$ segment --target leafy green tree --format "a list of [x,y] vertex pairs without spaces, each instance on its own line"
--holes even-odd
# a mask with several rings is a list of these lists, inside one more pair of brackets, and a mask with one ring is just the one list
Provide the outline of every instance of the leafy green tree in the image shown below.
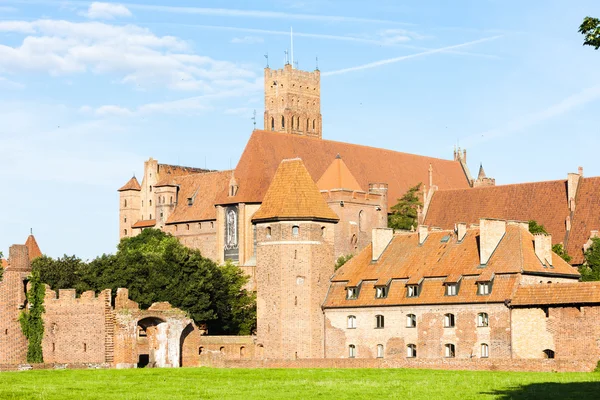
[[398,201],[396,205],[391,208],[392,212],[388,217],[388,225],[390,228],[402,230],[409,230],[416,227],[418,224],[418,209],[423,205],[419,198],[418,193],[422,184],[420,183],[415,186],[410,188]]
[[54,290],[62,288],[76,288],[76,287],[80,280],[78,274],[85,264],[83,261],[74,255],[70,256],[64,255],[63,257],[56,259],[44,255],[37,258],[32,261],[32,269],[39,272],[41,281],[49,285]]
[[335,265],[335,271],[336,271],[340,268],[348,261],[353,257],[353,254],[346,254],[348,255],[343,255],[337,258]]
[[589,17],[585,17],[582,23],[579,28],[579,32],[585,36],[584,45],[588,45],[594,47],[597,51],[600,47],[600,19],[595,18]]
[[44,331],[44,326],[42,317],[45,310],[44,306],[45,286],[41,281],[39,271],[33,271],[30,277],[29,282],[30,287],[26,294],[27,304],[27,308],[20,313],[19,320],[22,331],[28,341],[27,362],[32,363],[43,363],[42,342]]
[[592,238],[592,243],[590,247],[585,251],[584,256],[585,260],[584,264],[579,268],[579,272],[581,273],[583,281],[596,281],[600,280],[600,238]]
[[552,251],[562,258],[562,259],[568,263],[572,260],[572,258],[566,251],[561,243],[556,244],[552,246]]
[[539,224],[534,220],[530,220],[528,223],[529,225],[529,229],[530,233],[535,234],[541,233],[545,234],[549,234],[548,233],[544,226]]

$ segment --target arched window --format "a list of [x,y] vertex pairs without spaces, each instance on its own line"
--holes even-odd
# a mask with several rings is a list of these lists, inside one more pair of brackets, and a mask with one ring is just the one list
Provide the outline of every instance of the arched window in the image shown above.
[[412,314],[407,314],[406,321],[406,327],[409,328],[415,328],[417,324],[416,317],[416,315]]
[[149,215],[149,220],[152,220],[152,214]]
[[127,217],[124,217],[124,221],[126,224],[127,220]]
[[477,317],[477,326],[480,327],[488,327],[489,325],[489,317],[487,313],[479,313]]
[[152,186],[150,186],[149,189],[150,192],[154,191],[153,190]]
[[127,207],[128,203],[127,204],[127,199],[125,199],[124,202],[124,207]]
[[306,132],[309,132],[309,119],[307,119],[306,124]]
[[359,232],[363,232],[364,230],[364,211],[362,210],[360,210],[358,217],[358,222]]
[[281,121],[281,128],[285,128],[285,118],[286,117],[282,116]]
[[245,348],[246,347],[242,346],[240,348],[240,356],[242,359],[245,355]]
[[214,222],[211,221],[211,229],[214,228]]
[[455,318],[454,314],[449,313],[444,315],[444,327],[448,328],[452,328],[455,327]]
[[274,119],[275,118],[271,117],[271,130],[274,131],[275,125]]
[[377,347],[377,358],[383,358],[384,356],[384,348],[382,344],[378,344]]
[[266,230],[266,234],[267,238],[270,238],[271,237],[272,229],[271,227],[267,227]]
[[162,202],[164,205],[165,201],[165,196],[163,196],[162,198]]
[[124,231],[124,235],[127,236],[128,235],[128,231],[126,228]]
[[299,227],[297,226],[293,226],[292,229],[292,235],[294,236],[298,236],[299,232]]
[[356,317],[353,315],[351,315],[347,317],[347,328],[350,329],[355,329],[356,327]]
[[152,200],[149,200],[149,206],[152,206]]
[[445,347],[445,357],[450,358],[454,358],[455,356],[455,345],[453,344],[446,344]]
[[543,351],[545,358],[551,359],[555,358],[555,352],[553,350],[549,349],[548,349],[543,350]]
[[188,230],[189,232],[190,228],[190,224],[186,224],[186,230]]
[[355,358],[356,356],[356,349],[355,345],[351,344],[349,346],[349,358]]
[[384,316],[382,315],[376,315],[376,328],[384,328]]
[[409,358],[415,358],[417,355],[417,348],[415,344],[408,344],[407,346],[407,350],[406,357]]
[[224,354],[225,352],[225,347],[220,347],[220,353]]
[[205,349],[201,346],[200,348],[199,346],[198,354],[201,355],[202,355],[202,354],[204,350]]
[[321,228],[321,236],[324,237],[326,233],[326,228],[327,227],[323,226]]
[[173,198],[171,195],[170,200],[170,204],[173,204]]
[[481,353],[480,357],[483,358],[488,358],[489,356],[489,347],[487,344],[483,343],[482,345],[481,343]]
[[314,132],[316,128],[316,122],[313,118],[312,124],[312,128]]

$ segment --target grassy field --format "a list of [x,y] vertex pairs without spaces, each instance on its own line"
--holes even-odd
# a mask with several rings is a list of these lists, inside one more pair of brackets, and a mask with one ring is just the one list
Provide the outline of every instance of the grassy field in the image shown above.
[[192,369],[91,370],[33,371],[0,373],[0,399],[177,399],[399,399],[521,399],[600,399],[600,373],[534,373],[447,371],[400,369],[223,369],[198,368]]

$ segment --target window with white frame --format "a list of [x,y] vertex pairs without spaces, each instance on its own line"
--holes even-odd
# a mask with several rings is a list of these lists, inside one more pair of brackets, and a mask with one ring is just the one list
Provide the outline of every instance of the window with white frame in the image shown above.
[[387,287],[385,286],[379,286],[375,288],[376,290],[376,298],[386,298],[387,296]]
[[347,317],[347,328],[350,329],[355,329],[356,327],[356,317],[353,315],[351,315]]
[[417,348],[415,344],[408,344],[406,350],[407,351],[406,356],[408,358],[415,358],[417,355]]
[[382,315],[376,315],[376,328],[384,328],[384,316]]
[[356,349],[355,345],[351,344],[350,343],[348,350],[349,348],[349,358],[355,358],[356,356]]
[[299,227],[297,226],[293,226],[292,229],[292,235],[294,236],[298,236],[299,232]]
[[377,358],[383,358],[384,356],[384,346],[382,344],[378,344],[377,347]]
[[455,318],[454,314],[448,313],[444,315],[444,327],[447,328],[451,328],[455,327]]
[[488,344],[483,343],[482,345],[481,343],[481,358],[488,358],[489,356],[489,348]]
[[454,283],[450,283],[445,285],[446,287],[446,291],[445,295],[448,296],[456,296],[458,292],[458,284]]
[[479,313],[477,317],[477,326],[480,327],[488,327],[489,325],[489,317],[487,313]]
[[357,299],[358,295],[358,287],[348,287],[347,290],[347,299]]
[[415,328],[417,324],[416,315],[412,314],[407,314],[406,319],[406,327],[409,328]]
[[419,293],[419,286],[417,285],[407,285],[407,297],[418,297]]
[[454,358],[455,356],[455,345],[453,344],[446,344],[445,347],[445,357],[450,358]]
[[489,295],[491,292],[491,282],[489,281],[485,282],[479,282],[478,285],[478,295]]

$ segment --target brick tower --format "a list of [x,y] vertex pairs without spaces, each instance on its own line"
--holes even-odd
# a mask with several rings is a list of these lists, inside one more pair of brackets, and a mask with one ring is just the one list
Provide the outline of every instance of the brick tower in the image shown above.
[[265,111],[264,116],[264,129],[313,137],[322,138],[322,118],[320,110],[320,70],[311,72],[294,69],[291,64],[286,64],[283,69],[273,70],[267,67],[264,72]]
[[308,358],[322,358],[324,354],[323,343],[324,329],[321,305],[329,287],[329,279],[334,271],[334,227],[339,218],[329,207],[300,159],[282,160],[260,208],[253,216],[257,234],[257,309],[258,341],[264,348],[264,357],[285,359]]
[[141,186],[135,177],[132,177],[125,185],[118,190],[119,194],[119,238],[134,236],[132,226],[134,224],[140,219]]

